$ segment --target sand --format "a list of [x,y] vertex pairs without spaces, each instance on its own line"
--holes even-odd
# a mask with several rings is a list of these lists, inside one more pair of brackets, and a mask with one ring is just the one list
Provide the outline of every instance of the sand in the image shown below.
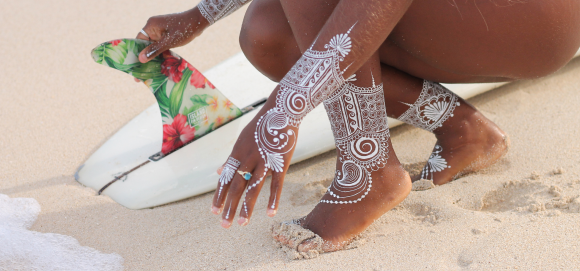
[[[1,1],[0,15],[2,64],[0,68],[0,194],[37,199],[42,209],[31,230],[43,233],[56,233],[74,237],[81,245],[94,248],[103,253],[117,253],[122,256],[126,270],[350,270],[552,269],[573,269],[580,265],[580,123],[580,60],[573,61],[556,74],[537,80],[517,82],[469,100],[511,136],[511,151],[498,163],[485,171],[463,177],[449,184],[422,191],[413,191],[403,203],[382,217],[365,232],[366,243],[354,249],[325,254],[309,260],[290,260],[270,237],[273,223],[305,216],[316,203],[322,187],[334,174],[334,152],[329,152],[291,167],[287,177],[277,218],[266,217],[266,194],[260,196],[254,218],[246,228],[235,226],[228,230],[219,227],[219,218],[209,212],[212,193],[206,194],[157,208],[135,211],[124,208],[105,196],[96,196],[94,191],[78,184],[73,177],[75,170],[108,137],[152,103],[154,99],[143,86],[135,83],[125,74],[94,64],[88,52],[102,41],[135,36],[149,16],[189,9],[194,3],[184,1],[148,2],[138,1],[24,1]],[[175,50],[203,71],[239,52],[238,35],[243,15],[241,11],[215,25],[191,44]],[[420,168],[432,150],[435,138],[428,133],[408,126],[392,129],[392,141],[399,159],[410,168]]]

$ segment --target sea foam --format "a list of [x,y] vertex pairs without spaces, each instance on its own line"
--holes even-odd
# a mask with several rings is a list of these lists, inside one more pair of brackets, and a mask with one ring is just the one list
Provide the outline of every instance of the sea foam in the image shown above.
[[27,198],[11,198],[0,193],[0,270],[100,270],[123,270],[123,258],[117,254],[104,254],[95,249],[82,246],[72,237],[64,235],[51,233],[42,233],[28,230],[33,224],[41,210],[39,203],[35,199]]

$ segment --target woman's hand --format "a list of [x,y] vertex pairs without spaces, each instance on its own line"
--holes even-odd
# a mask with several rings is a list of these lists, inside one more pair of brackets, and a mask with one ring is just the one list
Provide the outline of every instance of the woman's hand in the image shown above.
[[143,32],[147,33],[148,37],[141,32],[137,35],[137,39],[149,40],[153,42],[140,53],[139,60],[143,63],[147,62],[163,52],[172,48],[179,47],[187,44],[200,35],[209,24],[207,20],[202,16],[197,7],[190,10],[178,13],[150,17],[146,24],[143,28]]
[[[272,174],[270,193],[267,209],[267,215],[272,217],[276,214],[285,175],[289,165],[296,144],[298,133],[298,127],[289,125],[289,121],[280,110],[276,109],[276,102],[277,88],[257,115],[244,129],[240,135],[227,162],[219,169],[220,179],[212,204],[212,212],[216,214],[222,213],[222,221],[221,225],[225,228],[229,228],[233,221],[239,204],[242,204],[239,215],[238,224],[247,225],[252,214],[257,199],[267,175]],[[243,177],[244,172],[250,173],[251,177],[247,180]],[[242,197],[245,191],[246,197]]]

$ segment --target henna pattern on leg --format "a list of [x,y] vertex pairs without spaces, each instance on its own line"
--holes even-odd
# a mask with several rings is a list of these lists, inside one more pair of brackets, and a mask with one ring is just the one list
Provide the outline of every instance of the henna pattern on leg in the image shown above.
[[322,203],[341,204],[349,204],[361,201],[370,191],[372,187],[372,180],[371,173],[378,170],[386,165],[388,157],[388,146],[389,132],[382,84],[375,86],[373,80],[373,87],[367,88],[357,87],[350,83],[346,83],[338,92],[324,102],[331,125],[342,168],[336,171],[335,179],[329,187],[328,192],[336,200],[321,200]]
[[404,104],[409,105],[409,109],[400,116],[398,118],[399,120],[411,125],[431,132],[440,127],[448,118],[453,117],[453,113],[456,107],[460,105],[457,95],[456,95],[439,84],[424,79],[422,91],[413,105],[405,103]]
[[[431,132],[440,127],[448,119],[454,116],[453,113],[456,107],[460,105],[457,95],[448,90],[439,84],[424,79],[423,88],[418,98],[413,105],[409,104],[409,109],[401,115],[398,119],[406,123]],[[442,146],[436,145],[434,150],[421,173],[421,179],[433,180],[433,173],[442,171],[447,168],[450,168],[444,158],[439,155],[442,151]]]
[[[329,43],[325,45],[326,51],[316,51],[311,48],[307,50],[282,80],[276,98],[276,106],[268,111],[258,119],[255,135],[255,140],[266,166],[263,176],[254,183],[248,186],[246,192],[260,184],[269,169],[278,172],[282,172],[285,166],[284,155],[294,149],[297,138],[291,127],[297,128],[305,116],[337,90],[346,82],[343,76],[344,71],[340,70],[339,64],[350,51],[352,46],[349,35],[356,23],[345,33],[336,35]],[[246,201],[244,201],[244,209],[247,213]]]
[[440,145],[436,145],[426,164],[421,173],[421,177],[422,179],[433,180],[433,173],[442,171],[445,169],[450,168],[452,167],[448,165],[446,160],[438,154],[443,150],[441,146]]

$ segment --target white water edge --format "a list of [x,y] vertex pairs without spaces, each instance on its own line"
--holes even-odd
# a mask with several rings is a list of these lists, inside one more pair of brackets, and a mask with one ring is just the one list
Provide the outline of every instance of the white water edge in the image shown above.
[[6,195],[0,194],[0,270],[84,270],[97,270],[101,271],[110,270],[123,270],[123,258],[116,253],[106,254],[89,247],[81,246],[75,238],[64,235],[52,233],[42,233],[28,230],[36,220],[41,209],[40,204],[33,198],[11,198]]

